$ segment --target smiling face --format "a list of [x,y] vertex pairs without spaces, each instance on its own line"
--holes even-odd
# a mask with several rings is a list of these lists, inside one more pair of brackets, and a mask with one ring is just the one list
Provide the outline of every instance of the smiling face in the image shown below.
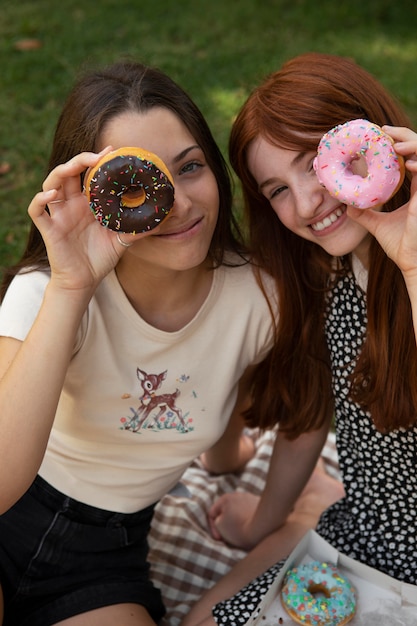
[[262,137],[258,137],[249,146],[247,157],[248,166],[259,187],[260,191],[270,203],[272,208],[282,223],[295,234],[319,245],[333,256],[342,256],[354,251],[365,265],[370,237],[368,231],[348,217],[345,205],[332,198],[320,184],[313,168],[313,161],[317,152],[298,152],[277,147]]
[[175,201],[171,212],[161,225],[145,237],[137,240],[128,252],[141,259],[142,265],[147,264],[173,270],[184,270],[194,268],[205,263],[218,216],[219,208],[219,193],[216,179],[206,160],[204,153],[186,127],[174,113],[164,107],[156,107],[144,113],[129,111],[112,118],[103,130],[98,150],[110,145],[115,149],[126,146],[139,147],[155,154],[165,163],[173,177],[175,192]]

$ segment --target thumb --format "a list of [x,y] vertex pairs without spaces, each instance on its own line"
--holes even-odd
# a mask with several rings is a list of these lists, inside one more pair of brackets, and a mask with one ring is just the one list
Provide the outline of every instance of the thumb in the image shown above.
[[219,496],[211,506],[208,514],[210,518],[214,519],[220,516],[222,512],[223,508],[223,503],[224,499],[223,496]]
[[350,206],[347,209],[348,216],[356,222],[361,225],[365,228],[373,235],[375,235],[377,227],[381,224],[382,219],[385,214],[375,210],[371,209],[360,209]]
[[209,527],[212,537],[216,540],[221,540],[222,536],[218,529],[217,525],[219,519],[219,515],[215,514],[213,514],[212,510],[210,510],[207,516]]

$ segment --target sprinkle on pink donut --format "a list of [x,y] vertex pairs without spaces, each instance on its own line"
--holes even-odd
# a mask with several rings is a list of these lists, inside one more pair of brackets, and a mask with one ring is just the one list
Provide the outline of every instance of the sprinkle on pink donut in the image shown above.
[[[382,205],[392,197],[402,184],[404,177],[404,159],[395,153],[392,140],[380,127],[366,120],[357,119],[335,127],[324,135],[319,143],[317,155],[314,160],[313,165],[320,183],[326,188],[330,195],[337,199],[342,203],[364,209]],[[367,171],[364,176],[352,171],[352,163],[364,157]]]

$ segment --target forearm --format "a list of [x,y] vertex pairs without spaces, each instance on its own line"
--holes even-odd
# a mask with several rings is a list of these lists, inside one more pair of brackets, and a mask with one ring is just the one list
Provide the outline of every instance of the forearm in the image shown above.
[[330,423],[326,423],[320,430],[304,434],[295,440],[289,441],[279,432],[275,443],[267,478],[266,484],[260,499],[259,504],[250,523],[250,530],[253,541],[252,545],[256,545],[259,541],[282,526],[286,521],[303,489],[308,481],[315,467],[326,439]]
[[253,456],[255,447],[253,439],[247,435],[243,435],[244,425],[244,421],[239,411],[236,411],[232,414],[225,432],[215,445],[202,455],[202,461],[206,469],[213,474],[219,474],[235,472],[242,470],[244,466]]
[[180,626],[205,626],[211,622],[207,619],[211,616],[212,608],[218,603],[233,596],[254,579],[280,560],[285,559],[292,550],[302,538],[308,529],[304,526],[294,523],[290,523],[267,537],[250,551],[245,557],[237,561],[233,567],[215,584],[206,591],[191,609]]
[[0,354],[0,370],[1,374],[0,389],[0,512],[7,510],[24,492],[32,482],[38,470],[43,458],[72,351],[77,330],[91,294],[80,291],[59,290],[50,283],[46,290],[44,300],[33,326],[26,339],[22,343],[2,338]]

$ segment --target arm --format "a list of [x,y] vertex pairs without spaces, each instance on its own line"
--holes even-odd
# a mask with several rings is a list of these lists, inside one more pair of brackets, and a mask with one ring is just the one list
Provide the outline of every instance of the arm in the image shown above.
[[47,289],[41,310],[26,340],[21,342],[11,338],[0,337],[0,455],[2,471],[0,473],[0,513],[6,511],[26,490],[34,479],[41,463],[48,440],[80,317],[87,303],[79,293],[78,302],[75,296],[71,302],[65,293],[61,292],[50,285]]
[[265,488],[260,499],[250,494],[237,492],[223,495],[212,507],[209,516],[214,537],[247,550],[258,544],[263,538],[283,525],[312,473],[327,436],[330,423],[330,417],[327,423],[319,430],[303,434],[295,440],[289,440],[278,431],[272,455]]
[[348,207],[349,216],[362,225],[377,239],[387,254],[397,265],[402,272],[409,295],[413,314],[413,321],[417,342],[417,134],[409,129],[396,127],[385,126],[384,129],[395,141],[394,147],[396,152],[406,158],[405,166],[412,175],[410,201],[390,214],[373,210],[360,210]]
[[312,476],[284,525],[274,531],[266,537],[241,559],[236,562],[230,570],[211,587],[205,591],[196,603],[190,609],[181,626],[194,626],[204,623],[205,617],[210,622],[211,611],[213,606],[222,601],[233,596],[254,579],[259,576],[269,568],[288,556],[308,531],[315,528],[323,511],[345,495],[342,482],[328,475],[321,458],[314,471]]
[[201,597],[192,607],[180,626],[208,626],[215,623],[211,616],[212,607],[222,601],[233,596],[254,579],[276,563],[287,558],[308,530],[315,528],[322,512],[345,495],[342,482],[328,475],[321,458],[315,468],[311,477],[289,516],[284,524],[265,537],[241,559],[237,561],[229,571],[211,587],[205,591]]
[[[44,182],[44,190],[36,195],[30,204],[29,213],[45,241],[51,268],[51,278],[47,286],[42,304],[33,326],[23,342],[7,337],[0,338],[0,512],[4,512],[24,493],[35,477],[43,458],[80,321],[99,282],[116,264],[124,249],[116,243],[116,234],[101,227],[91,214],[87,201],[80,188],[80,174],[87,168],[94,165],[101,156],[85,152],[55,169]],[[49,202],[50,214],[44,209]]]
[[254,368],[252,367],[246,370],[239,383],[238,394],[234,409],[230,418],[226,429],[222,436],[211,449],[201,455],[201,459],[206,469],[213,474],[218,474],[232,472],[236,472],[242,469],[254,454],[254,445],[252,439],[243,433],[244,426],[245,426],[242,414],[249,404],[250,398],[248,391],[250,388],[250,380]]

